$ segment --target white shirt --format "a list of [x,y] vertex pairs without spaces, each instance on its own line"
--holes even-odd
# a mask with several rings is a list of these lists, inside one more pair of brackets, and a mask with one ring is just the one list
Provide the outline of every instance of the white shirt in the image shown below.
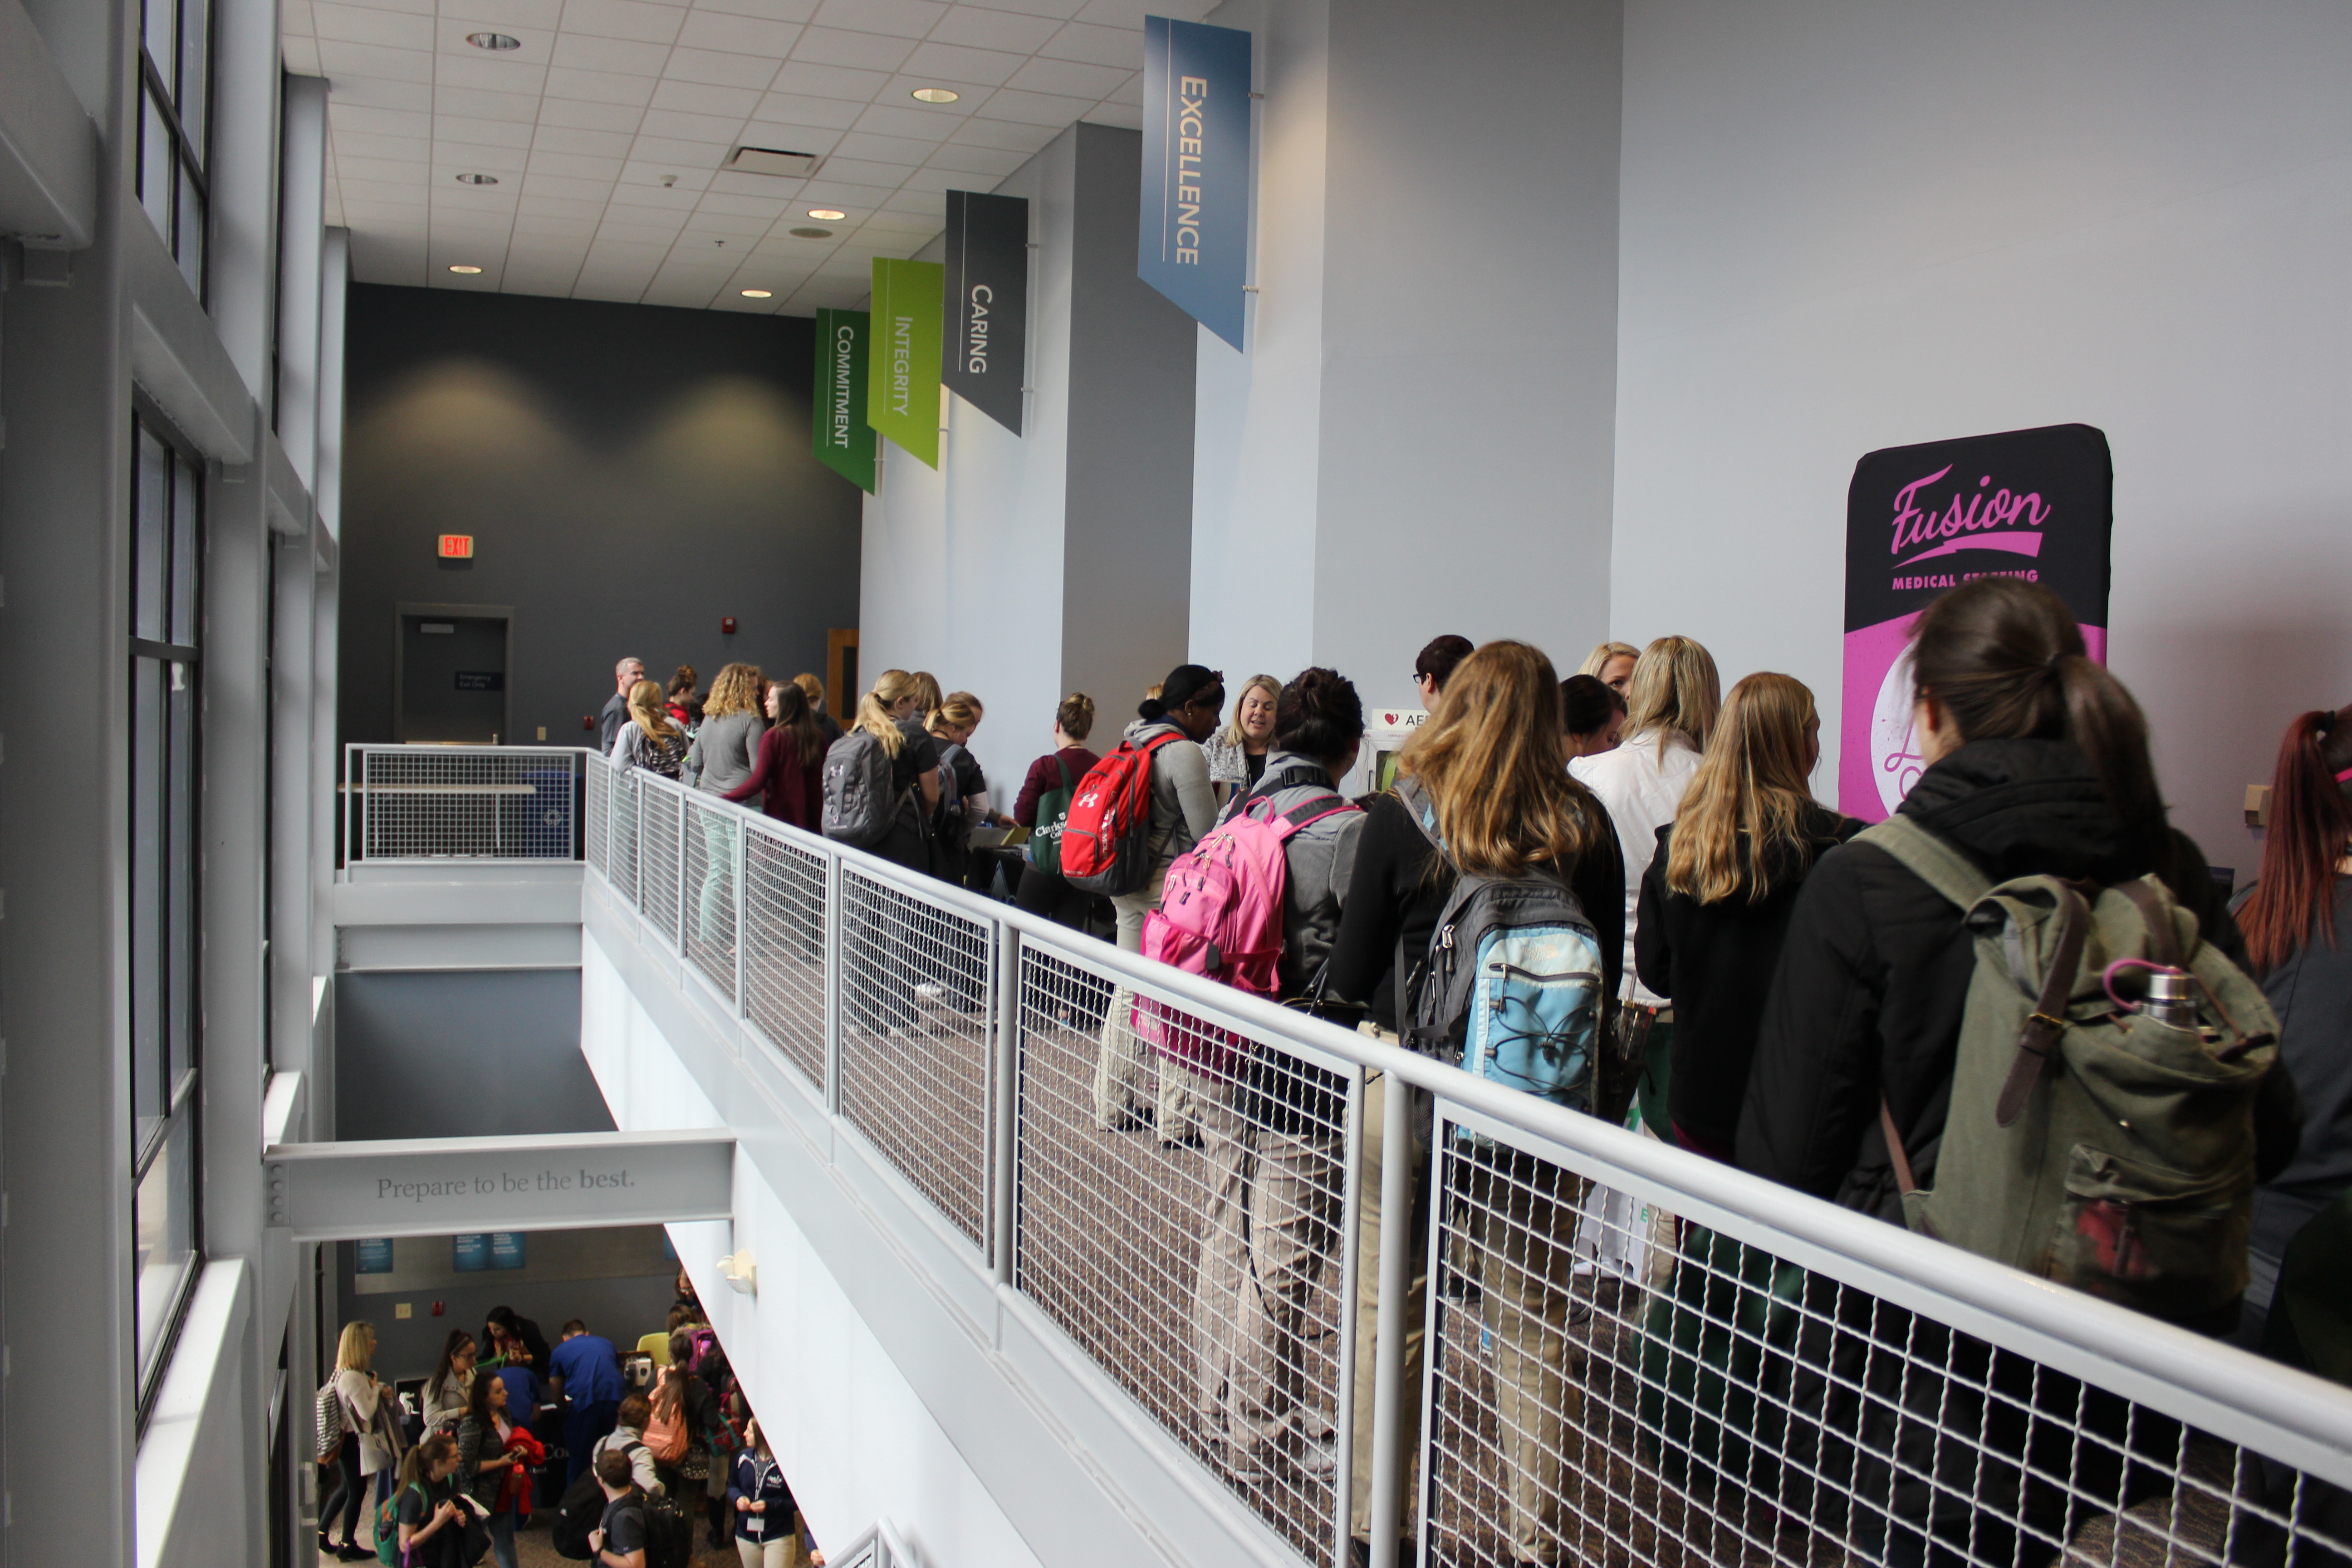
[[1611,813],[1622,850],[1625,872],[1624,970],[1633,1001],[1661,1007],[1671,1002],[1639,983],[1633,952],[1642,879],[1656,852],[1656,829],[1672,822],[1700,761],[1700,753],[1678,731],[1664,731],[1629,740],[1612,752],[1573,759],[1569,765],[1571,774],[1591,790]]

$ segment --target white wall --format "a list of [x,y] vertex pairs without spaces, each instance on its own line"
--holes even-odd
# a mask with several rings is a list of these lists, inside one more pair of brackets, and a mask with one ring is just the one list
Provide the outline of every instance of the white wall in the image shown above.
[[[2340,5],[1997,0],[1958,7],[1799,0],[1745,5],[1627,0],[1625,35],[1621,296],[1612,630],[1630,642],[1682,631],[1710,644],[1728,680],[1760,667],[1798,674],[1832,712],[1839,683],[1843,500],[1855,459],[1878,447],[2074,420],[2106,430],[2116,468],[2111,658],[2149,710],[2174,817],[2243,880],[2260,853],[2237,817],[2244,783],[2265,780],[2280,729],[2294,710],[2352,700],[2352,654],[2340,587],[2352,563],[2352,475],[2340,459],[2352,405],[2352,327],[2342,263],[2352,244],[2352,14]],[[1826,724],[1822,789],[1835,778],[1835,725]]]

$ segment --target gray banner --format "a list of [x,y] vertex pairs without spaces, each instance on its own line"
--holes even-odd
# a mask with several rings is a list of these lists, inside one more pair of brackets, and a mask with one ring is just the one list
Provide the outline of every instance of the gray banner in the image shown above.
[[946,194],[946,253],[947,316],[942,335],[943,380],[949,388],[1017,436],[1023,432],[1028,260],[1029,204],[1026,198],[950,190]]

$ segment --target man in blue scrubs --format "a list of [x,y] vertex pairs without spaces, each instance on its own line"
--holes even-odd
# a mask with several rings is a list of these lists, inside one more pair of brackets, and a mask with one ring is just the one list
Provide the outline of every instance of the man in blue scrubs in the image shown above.
[[560,1342],[550,1357],[549,1397],[564,1405],[564,1440],[568,1454],[567,1484],[588,1471],[593,1446],[614,1428],[618,1405],[625,1390],[618,1353],[610,1340],[589,1332],[583,1321],[575,1318],[563,1324]]

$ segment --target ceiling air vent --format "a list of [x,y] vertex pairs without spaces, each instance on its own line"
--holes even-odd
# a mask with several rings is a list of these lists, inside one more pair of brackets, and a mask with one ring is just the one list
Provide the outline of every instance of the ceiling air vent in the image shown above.
[[820,161],[816,155],[794,152],[741,145],[722,167],[728,170],[775,176],[804,177],[814,173]]

